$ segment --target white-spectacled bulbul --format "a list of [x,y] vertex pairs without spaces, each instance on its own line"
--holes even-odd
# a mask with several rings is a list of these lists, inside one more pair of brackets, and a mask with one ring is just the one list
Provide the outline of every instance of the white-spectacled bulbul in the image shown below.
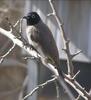
[[[26,18],[27,24],[26,32],[29,43],[30,44],[35,48],[37,49],[40,54],[46,58],[46,60],[52,64],[57,67],[58,71],[59,70],[60,64],[59,55],[55,40],[54,39],[52,33],[46,24],[44,24],[44,23],[40,17],[36,12],[31,12],[27,14],[28,15],[23,17],[25,20]],[[59,72],[62,76],[63,75],[61,71]]]

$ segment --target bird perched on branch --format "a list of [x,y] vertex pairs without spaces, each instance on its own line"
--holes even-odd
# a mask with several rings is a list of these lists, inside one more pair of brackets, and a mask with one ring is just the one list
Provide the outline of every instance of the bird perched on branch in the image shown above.
[[[45,57],[46,61],[52,64],[53,65],[59,70],[60,64],[59,55],[55,40],[54,39],[52,33],[48,27],[42,20],[38,14],[39,13],[33,12],[29,12],[26,17],[25,15],[23,18],[26,19],[27,23],[27,25],[26,32],[29,44],[30,44],[37,49],[40,54],[44,57]],[[61,71],[59,72],[62,76],[63,75]]]

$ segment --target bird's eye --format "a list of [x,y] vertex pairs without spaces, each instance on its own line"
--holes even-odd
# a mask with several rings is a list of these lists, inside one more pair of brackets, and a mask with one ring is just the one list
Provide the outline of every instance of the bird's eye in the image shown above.
[[35,15],[34,14],[30,17],[35,18]]

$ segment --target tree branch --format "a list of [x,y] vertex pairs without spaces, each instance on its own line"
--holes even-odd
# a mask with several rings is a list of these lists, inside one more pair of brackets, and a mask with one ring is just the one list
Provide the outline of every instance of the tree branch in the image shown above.
[[[67,59],[68,70],[68,74],[71,78],[72,77],[74,76],[73,69],[74,71],[74,67],[71,60],[71,58],[70,54],[71,56],[69,46],[70,41],[68,40],[67,39],[67,38],[64,31],[63,24],[61,24],[62,21],[60,19],[57,14],[57,12],[54,6],[54,1],[56,0],[49,0],[50,5],[52,9],[52,13],[51,13],[55,18],[58,24],[58,26],[60,30],[63,41],[64,45],[64,50],[66,51]],[[50,14],[49,13],[49,15],[50,15]]]
[[36,53],[36,50],[32,48],[32,50],[30,45],[26,45],[20,40],[15,36],[14,37],[13,33],[10,32],[12,31],[7,31],[3,29],[0,27],[0,33],[12,40],[12,42],[20,47],[30,54],[32,56],[38,59],[42,62],[43,65],[44,63],[45,67],[47,67],[50,71],[51,69],[51,71],[55,76],[56,78],[57,76],[57,80],[58,80],[60,85],[62,86],[69,96],[71,100],[74,100],[71,98],[74,98],[72,94],[69,89],[65,83],[63,78],[59,76],[59,74],[56,68],[54,67],[56,66],[51,65],[53,64],[47,63],[45,62],[45,58],[41,56],[37,51]]
[[0,58],[0,63],[2,63],[5,57],[10,54],[11,51],[15,48],[15,44],[13,44],[13,46],[9,49],[7,53],[6,53],[2,56]]
[[55,78],[48,80],[45,82],[39,85],[35,88],[27,95],[21,100],[25,100],[26,99],[34,93],[40,88],[44,88],[46,85],[55,81],[57,77],[53,77]]
[[70,41],[67,39],[63,26],[64,25],[60,23],[62,22],[57,14],[57,12],[54,6],[54,1],[56,0],[49,0],[49,3],[51,7],[52,11],[52,13],[48,14],[48,16],[53,15],[57,22],[59,27],[59,29],[61,33],[63,39],[64,45],[64,49],[63,49],[65,52],[67,56],[67,60],[68,74],[69,77],[66,76],[65,81],[69,84],[77,91],[80,96],[81,96],[86,100],[91,100],[91,97],[87,91],[77,82],[75,78],[78,74],[78,72],[75,76],[74,74],[73,70],[74,72],[74,67],[72,61],[73,57],[74,57],[80,53],[82,51],[77,52],[77,53],[72,55],[70,51],[69,45]]
[[56,98],[57,96],[57,100],[60,100],[61,97],[60,96],[59,87],[57,83],[57,81],[55,81],[56,91],[56,96],[57,94]]
[[41,57],[40,56],[36,51],[32,50],[30,50],[30,46],[26,45],[28,46],[24,45],[24,43],[15,36],[13,35],[14,34],[9,31],[7,31],[2,28],[0,28],[0,33],[4,35],[10,39],[11,41],[12,39],[12,42],[22,48],[26,51],[31,55],[36,57],[37,58]]

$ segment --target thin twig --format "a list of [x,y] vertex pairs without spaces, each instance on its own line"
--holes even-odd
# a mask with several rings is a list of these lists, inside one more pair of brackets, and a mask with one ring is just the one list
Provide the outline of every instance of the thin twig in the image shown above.
[[32,57],[28,56],[30,57],[27,56],[23,58],[24,60],[33,59],[33,60],[36,59],[33,55],[33,57],[31,56]]
[[54,6],[54,2],[53,1],[55,0],[49,0],[50,5],[52,9],[53,16],[54,16],[58,24],[62,37],[64,45],[64,49],[66,50],[67,59],[68,71],[68,75],[69,73],[70,77],[73,77],[74,76],[73,69],[74,71],[74,67],[71,60],[71,58],[70,54],[71,56],[69,46],[70,41],[68,40],[67,39],[67,38],[64,31],[63,24],[61,24],[62,22],[59,17],[58,18],[57,12]]
[[22,18],[19,20],[20,26],[19,32],[22,33],[22,24],[23,18]]
[[[25,38],[23,37],[22,26],[23,18],[20,18],[13,26],[14,30],[15,28],[15,27],[19,25],[19,31],[18,32],[16,31],[18,33],[19,37],[18,38],[22,40],[25,45],[29,45],[29,44]],[[35,50],[37,51],[36,48]],[[33,47],[33,49],[34,49],[34,48]]]
[[79,100],[81,96],[79,94],[78,97],[77,96],[76,100]]
[[10,28],[10,32],[13,32],[13,26],[10,21],[8,17],[6,17],[6,19],[8,23]]
[[23,100],[27,99],[29,96],[33,95],[33,93],[35,93],[38,89],[43,88],[48,84],[53,82],[58,78],[56,77],[55,77],[51,79],[46,81],[46,82],[39,85],[35,88],[27,95],[21,100]]
[[[6,19],[10,27],[10,33],[12,33],[14,29],[16,32],[17,30],[15,28],[19,23],[20,22],[22,21],[22,17],[19,21],[17,21],[15,25],[12,25],[12,24],[9,19],[7,16]],[[0,58],[0,63],[2,63],[5,57],[10,54],[10,52],[14,49],[15,45],[15,44],[7,51],[9,52],[7,52],[2,56]],[[10,42],[10,40],[8,40],[6,44],[2,49],[1,47],[1,51],[3,49],[4,51],[4,49]],[[21,27],[22,28],[20,23],[20,31],[21,29],[22,31]],[[17,33],[18,33],[19,32],[17,32]]]
[[80,72],[80,69],[74,76],[72,79],[75,79]]
[[61,97],[60,96],[59,85],[58,87],[57,81],[55,81],[56,89],[57,96],[57,100],[60,100]]
[[18,20],[13,26],[14,28],[24,19],[22,18]]
[[23,98],[24,90],[26,87],[28,83],[29,76],[27,75],[24,80],[22,86],[22,88],[19,94],[19,99],[18,100],[24,99]]
[[[25,42],[26,45],[26,40],[23,38],[22,33],[22,24],[23,18],[21,18],[13,25],[10,21],[8,17],[6,17],[6,19],[10,27],[10,32],[12,33],[14,30],[17,34],[18,33],[19,36],[17,36],[18,38]],[[19,30],[20,31],[16,30],[16,28],[19,24]]]
[[82,50],[81,50],[76,53],[72,55],[71,56],[72,59],[79,54],[82,53]]
[[[48,14],[48,16],[53,15],[55,18],[57,22],[62,36],[64,44],[64,51],[66,52],[67,58],[67,62],[68,72],[68,76],[71,76],[66,79],[65,77],[65,81],[71,85],[78,93],[80,95],[86,100],[88,100],[90,98],[91,100],[91,98],[87,91],[75,80],[75,78],[78,74],[78,72],[75,76],[74,74],[73,70],[74,72],[74,67],[72,62],[72,58],[79,54],[80,53],[82,52],[80,51],[73,55],[71,55],[69,45],[70,41],[68,40],[67,39],[67,38],[64,31],[63,24],[60,23],[62,22],[57,14],[57,12],[54,6],[54,0],[49,0],[49,3],[52,9],[52,13]],[[74,79],[72,79],[73,77]]]
[[69,79],[65,78],[65,80],[69,85],[70,83],[70,87],[71,85],[75,90],[75,92],[76,90],[78,94],[82,96],[80,97],[82,97],[86,100],[90,100],[87,98],[90,98],[91,100],[91,98],[86,90],[74,79],[75,80],[72,80],[68,78]]
[[10,54],[11,51],[15,48],[15,44],[13,44],[13,46],[7,51],[9,52],[7,52],[2,56],[0,58],[0,63],[2,63],[5,57]]

